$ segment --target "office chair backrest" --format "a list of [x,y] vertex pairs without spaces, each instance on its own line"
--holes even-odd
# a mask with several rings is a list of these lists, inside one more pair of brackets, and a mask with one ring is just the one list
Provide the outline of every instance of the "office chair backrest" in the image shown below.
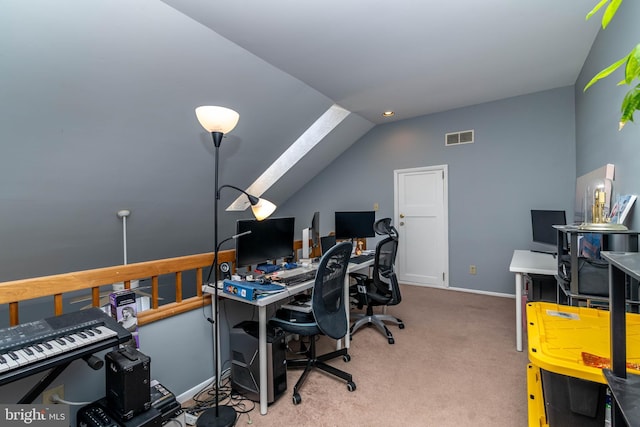
[[373,271],[373,283],[383,294],[391,292],[391,299],[387,305],[395,305],[401,302],[401,295],[394,267],[398,246],[398,242],[397,237],[390,236],[384,239],[377,244],[376,249],[374,266]]
[[352,249],[351,242],[342,242],[334,246],[322,256],[317,271],[312,296],[312,308],[314,316],[320,330],[326,335],[334,339],[339,339],[345,336],[348,330],[344,294],[346,273]]
[[398,234],[397,231],[393,225],[391,225],[391,218],[382,218],[384,219],[377,220],[374,224],[374,232],[379,235],[389,235],[387,236],[398,238]]

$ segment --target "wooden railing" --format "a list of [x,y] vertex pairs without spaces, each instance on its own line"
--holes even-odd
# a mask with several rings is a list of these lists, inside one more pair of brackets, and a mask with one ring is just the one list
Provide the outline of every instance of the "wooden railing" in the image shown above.
[[[53,297],[54,315],[63,314],[63,294],[77,291],[91,290],[91,306],[100,307],[100,287],[123,281],[125,289],[130,289],[132,280],[151,278],[151,288],[150,309],[138,314],[138,324],[143,325],[201,307],[211,302],[211,296],[202,294],[203,271],[211,266],[213,259],[213,253],[199,254],[81,271],[12,281],[0,283],[0,304],[9,304],[9,326],[19,325],[19,306],[21,302],[44,297]],[[175,278],[175,302],[159,305],[159,276],[173,274]],[[183,299],[183,273],[195,271],[196,296]],[[235,267],[235,250],[228,250],[219,252],[218,263],[229,262]],[[297,240],[294,244],[294,251],[300,250],[302,243]],[[318,250],[313,255],[317,256]]]

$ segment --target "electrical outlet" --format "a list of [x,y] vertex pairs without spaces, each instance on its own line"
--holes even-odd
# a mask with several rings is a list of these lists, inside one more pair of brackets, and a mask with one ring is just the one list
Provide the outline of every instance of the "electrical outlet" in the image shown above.
[[61,399],[64,399],[64,385],[59,385],[59,386],[46,390],[42,393],[43,400],[43,404],[49,404],[56,403],[51,400],[51,396],[56,395]]
[[379,209],[379,203],[375,202],[377,203],[374,203],[373,208],[374,211],[378,211]]
[[476,275],[477,272],[476,265],[470,265],[469,270],[469,274],[474,275]]

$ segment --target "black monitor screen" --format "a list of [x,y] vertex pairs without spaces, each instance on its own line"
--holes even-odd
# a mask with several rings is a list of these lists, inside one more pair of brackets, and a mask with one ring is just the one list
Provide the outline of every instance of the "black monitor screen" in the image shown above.
[[566,225],[566,215],[564,210],[531,210],[532,232],[533,242],[557,246],[557,230],[553,228],[553,225]]
[[330,236],[325,236],[321,237],[320,241],[321,241],[320,245],[322,254],[324,254],[331,248],[336,245],[336,236],[334,235],[328,235]]
[[312,219],[311,228],[311,238],[313,243],[313,247],[318,247],[320,242],[320,222],[319,217],[320,213],[319,212],[315,212]]
[[352,211],[350,212],[335,212],[335,234],[337,239],[350,239],[371,237],[375,237],[375,233],[373,227],[375,220],[375,211]]
[[251,234],[239,237],[236,241],[236,267],[245,267],[274,261],[283,258],[288,258],[293,257],[294,253],[293,247],[294,241],[294,224],[295,220],[292,216],[285,218],[272,218],[261,221],[253,220],[237,220],[236,234],[242,233],[251,230]]

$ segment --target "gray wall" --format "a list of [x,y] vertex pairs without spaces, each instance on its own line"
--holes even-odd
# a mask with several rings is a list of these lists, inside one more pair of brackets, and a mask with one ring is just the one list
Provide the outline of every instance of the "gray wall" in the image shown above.
[[[117,265],[122,262],[122,225],[115,213],[124,207],[133,211],[128,221],[128,261],[134,262],[213,251],[213,151],[210,137],[198,123],[193,109],[200,105],[227,105],[242,113],[238,127],[225,139],[221,151],[221,182],[245,187],[334,102],[163,3],[153,0],[128,1],[124,0],[62,0],[58,2],[6,0],[0,18],[0,250],[0,281]],[[211,326],[204,318],[212,316],[208,307],[141,328],[141,350],[152,358],[152,375],[178,395],[213,376]],[[92,400],[104,395],[104,370],[92,372],[81,361],[73,363],[57,382],[64,382],[67,400]],[[14,403],[40,376],[35,376],[0,388],[0,402]],[[52,314],[51,299],[22,305],[21,321],[39,319]],[[250,212],[225,213],[220,217],[222,235],[233,233],[235,219],[250,217]],[[238,196],[231,191],[224,193],[220,206],[229,204]],[[1,324],[7,321],[6,307],[0,307]]]
[[[600,30],[575,86],[576,102],[576,164],[578,177],[607,163],[615,164],[615,179],[613,185],[613,193],[630,194],[640,194],[640,125],[629,122],[621,131],[617,131],[622,99],[630,87],[616,85],[625,76],[621,68],[606,79],[602,80],[583,93],[583,88],[592,77],[607,66],[625,56],[640,40],[640,27],[637,22],[637,18],[640,14],[640,1],[625,1],[606,30]],[[627,226],[634,229],[640,228],[640,211],[637,201]],[[640,113],[636,112],[635,119],[640,121]]]
[[[380,203],[376,218],[393,217],[393,171],[398,169],[445,164],[449,165],[449,232],[450,286],[497,293],[514,294],[514,279],[508,268],[514,249],[528,249],[531,245],[530,209],[563,209],[572,214],[575,173],[574,98],[572,86],[479,105],[375,127],[285,204],[278,213],[302,213],[301,220],[308,223],[314,210],[321,211],[321,231],[324,235],[333,229],[333,212],[337,210],[372,210],[374,203]],[[452,147],[444,147],[444,133],[475,129],[475,143]],[[467,274],[470,263],[477,266],[477,276]]]
[[[60,0],[53,9],[47,0],[6,0],[0,18],[0,140],[0,281],[122,264],[122,224],[115,212],[127,208],[132,212],[128,222],[129,263],[213,251],[214,156],[211,138],[197,122],[194,110],[199,105],[226,105],[241,113],[237,128],[225,138],[221,151],[220,181],[246,189],[280,153],[334,103],[329,99],[158,0],[94,0]],[[250,211],[223,214],[220,218],[221,235],[228,235],[238,218],[249,218]],[[220,205],[225,208],[240,194],[225,189]]]

